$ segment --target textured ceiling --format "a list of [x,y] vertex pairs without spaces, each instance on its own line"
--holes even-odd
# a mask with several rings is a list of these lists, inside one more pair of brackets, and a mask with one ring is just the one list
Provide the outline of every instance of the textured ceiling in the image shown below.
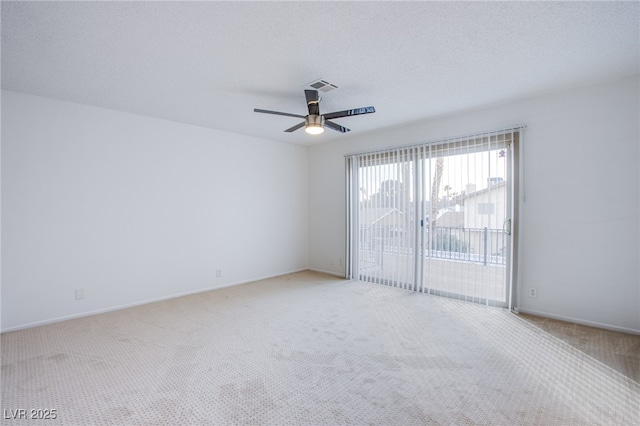
[[[640,3],[520,2],[140,2],[2,2],[2,88],[291,143],[309,145],[452,112],[637,75],[640,67]],[[300,121],[295,118],[253,113],[253,107],[305,115],[306,111],[303,88],[316,78],[324,78],[340,87],[322,95],[321,112],[375,105],[377,113],[334,120],[353,130],[345,135],[328,130],[321,136],[309,136],[301,130],[289,134],[282,131]]]

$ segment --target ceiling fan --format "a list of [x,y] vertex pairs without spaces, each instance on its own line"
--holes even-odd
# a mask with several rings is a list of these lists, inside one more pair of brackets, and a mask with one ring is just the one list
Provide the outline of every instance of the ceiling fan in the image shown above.
[[295,117],[304,119],[304,121],[288,129],[284,130],[286,132],[292,132],[305,126],[305,131],[310,134],[319,134],[323,132],[325,126],[333,130],[343,133],[349,132],[351,130],[328,120],[343,117],[373,113],[375,112],[375,108],[371,106],[346,110],[324,114],[320,115],[319,105],[320,101],[317,90],[304,90],[309,113],[305,116],[301,115],[254,108],[254,112]]

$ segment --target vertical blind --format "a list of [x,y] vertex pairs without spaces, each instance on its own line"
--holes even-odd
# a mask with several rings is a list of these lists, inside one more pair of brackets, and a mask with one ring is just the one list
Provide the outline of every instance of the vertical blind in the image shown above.
[[523,126],[503,130],[378,151],[346,155],[347,206],[347,277],[417,291],[437,294],[485,303],[507,304],[508,258],[511,252],[508,231],[511,208],[511,146],[518,142]]

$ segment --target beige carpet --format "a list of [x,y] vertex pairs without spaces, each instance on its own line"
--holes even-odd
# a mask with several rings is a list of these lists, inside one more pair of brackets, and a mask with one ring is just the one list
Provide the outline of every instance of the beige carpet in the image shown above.
[[306,272],[2,335],[2,424],[26,424],[30,421],[5,419],[17,409],[55,409],[56,421],[32,421],[39,424],[173,424],[366,425],[478,424],[565,425],[573,424],[640,425],[640,384],[507,311],[367,283],[346,281],[310,272]]

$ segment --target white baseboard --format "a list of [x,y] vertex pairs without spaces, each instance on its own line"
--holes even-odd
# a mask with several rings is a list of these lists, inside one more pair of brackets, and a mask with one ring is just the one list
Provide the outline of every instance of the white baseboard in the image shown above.
[[550,313],[527,309],[519,308],[518,307],[519,313],[531,314],[536,316],[559,320],[572,323],[579,324],[587,326],[631,334],[635,334],[640,335],[640,330],[636,329],[629,328],[616,326],[608,324],[596,322],[569,317],[560,315],[550,314]]
[[196,290],[172,294],[167,296],[158,297],[115,306],[98,309],[54,318],[1,329],[0,333],[16,331],[59,322],[79,318],[133,307],[161,301],[200,293],[249,283],[309,270],[307,267],[286,272],[228,283]]

